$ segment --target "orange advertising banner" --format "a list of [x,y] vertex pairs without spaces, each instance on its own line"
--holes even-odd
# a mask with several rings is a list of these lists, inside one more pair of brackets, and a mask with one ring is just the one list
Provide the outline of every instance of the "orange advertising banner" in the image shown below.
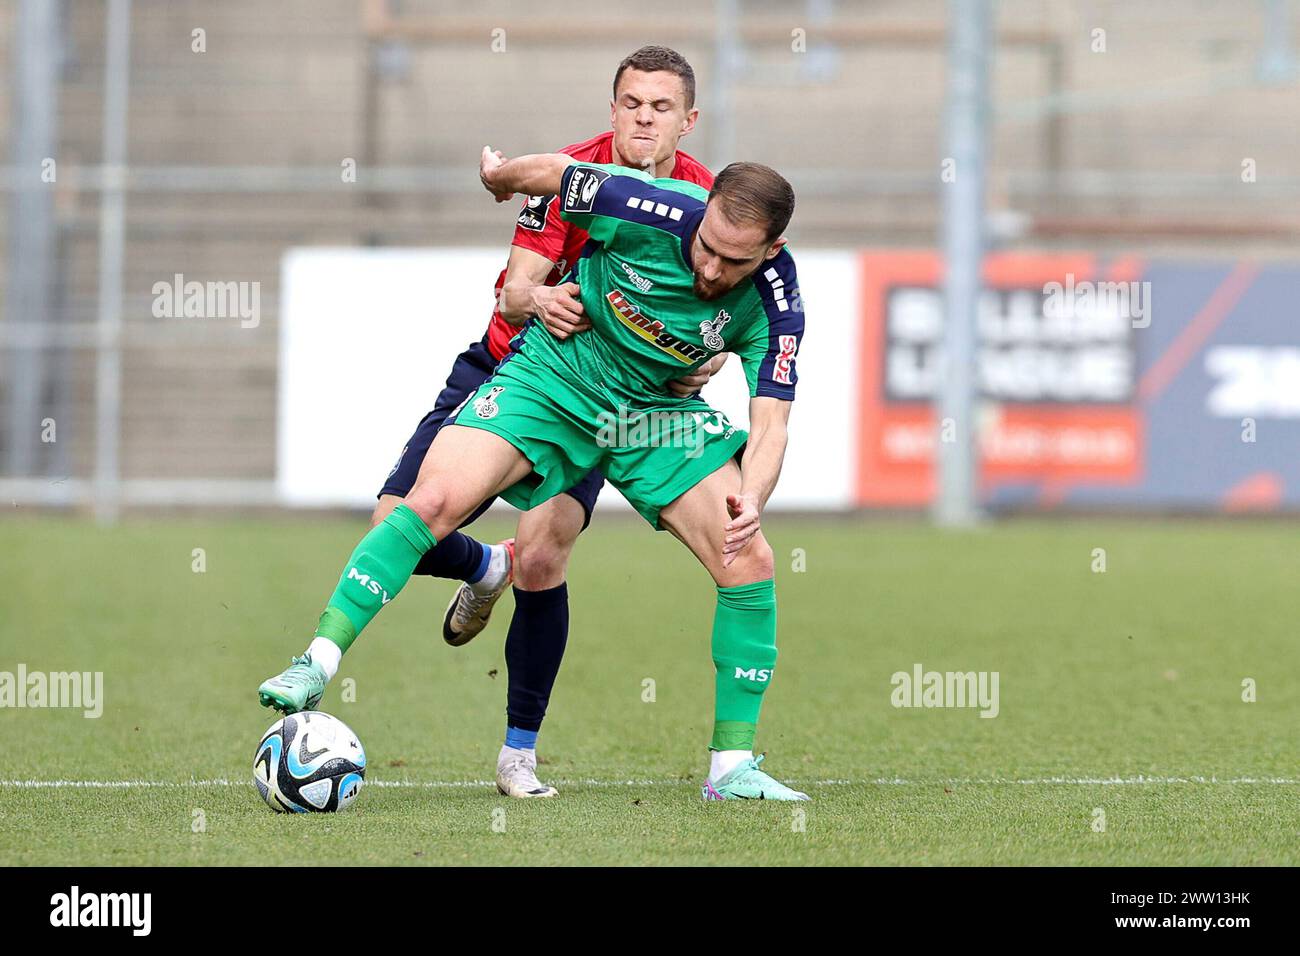
[[[984,268],[985,292],[979,307],[977,351],[979,477],[983,493],[1003,483],[1035,483],[1045,504],[1072,481],[1133,483],[1142,477],[1143,418],[1137,403],[1137,370],[1130,311],[1085,295],[1096,279],[1125,284],[1140,275],[1140,263],[1130,258],[1113,263],[1098,277],[1096,259],[1086,254],[1005,254],[989,255]],[[942,260],[937,252],[863,253],[860,262],[862,316],[857,477],[858,505],[880,507],[920,507],[930,504],[936,492],[934,457],[942,433],[932,404],[942,380]]]

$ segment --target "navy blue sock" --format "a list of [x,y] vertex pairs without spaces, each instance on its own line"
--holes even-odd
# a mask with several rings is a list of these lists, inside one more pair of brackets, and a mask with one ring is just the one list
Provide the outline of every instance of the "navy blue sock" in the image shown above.
[[455,531],[437,542],[434,548],[425,553],[416,566],[413,573],[470,582],[478,581],[487,570],[490,556],[489,547],[459,531]]
[[534,732],[540,729],[567,642],[569,616],[567,584],[563,583],[556,587],[540,591],[524,591],[514,587],[515,609],[505,643],[505,654],[508,671],[508,728]]

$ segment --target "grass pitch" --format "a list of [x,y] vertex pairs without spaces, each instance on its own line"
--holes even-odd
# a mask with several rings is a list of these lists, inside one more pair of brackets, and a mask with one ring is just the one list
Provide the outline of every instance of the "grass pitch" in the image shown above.
[[[107,531],[73,519],[7,517],[0,527],[0,671],[103,671],[105,707],[99,720],[71,710],[0,709],[0,864],[142,864],[1290,864],[1300,863],[1300,790],[1294,736],[1300,713],[1300,565],[1293,526],[1257,523],[1015,522],[955,535],[914,523],[769,517],[764,525],[777,553],[781,656],[757,741],[773,774],[812,793],[811,804],[703,804],[699,797],[712,711],[711,581],[677,542],[630,519],[600,516],[579,543],[570,572],[573,628],[541,743],[541,776],[561,788],[555,801],[507,801],[489,784],[504,723],[503,638],[512,604],[505,597],[489,630],[465,649],[446,648],[438,627],[452,584],[416,578],[355,644],[322,707],[350,724],[368,749],[369,776],[354,810],[337,816],[275,816],[249,783],[253,747],[274,716],[256,704],[256,685],[299,653],[350,549],[365,527],[364,519],[134,520]],[[999,712],[892,707],[891,675],[920,663],[925,670],[999,672]],[[478,534],[496,540],[511,527],[503,515],[480,522]],[[342,679],[355,680],[355,702],[340,700]],[[1255,681],[1256,701],[1243,701],[1244,679]]]

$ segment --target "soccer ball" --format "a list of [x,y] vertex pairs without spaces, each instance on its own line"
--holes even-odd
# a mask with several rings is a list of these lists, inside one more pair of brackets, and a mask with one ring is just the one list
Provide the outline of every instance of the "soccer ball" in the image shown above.
[[253,781],[261,796],[272,809],[282,813],[333,812],[345,809],[354,801],[362,786],[366,765],[364,750],[355,734],[341,721],[325,712],[307,711],[284,717],[267,730],[257,748],[253,764]]

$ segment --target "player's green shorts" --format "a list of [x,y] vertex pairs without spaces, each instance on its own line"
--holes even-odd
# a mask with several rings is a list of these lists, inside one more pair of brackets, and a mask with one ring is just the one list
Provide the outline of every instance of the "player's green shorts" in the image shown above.
[[659,511],[740,452],[748,433],[732,425],[724,415],[697,398],[682,399],[666,394],[661,403],[628,405],[596,382],[575,382],[523,351],[509,354],[496,371],[446,422],[490,431],[510,442],[534,465],[534,475],[500,493],[513,506],[527,510],[575,485],[597,467],[647,521],[660,530]]

